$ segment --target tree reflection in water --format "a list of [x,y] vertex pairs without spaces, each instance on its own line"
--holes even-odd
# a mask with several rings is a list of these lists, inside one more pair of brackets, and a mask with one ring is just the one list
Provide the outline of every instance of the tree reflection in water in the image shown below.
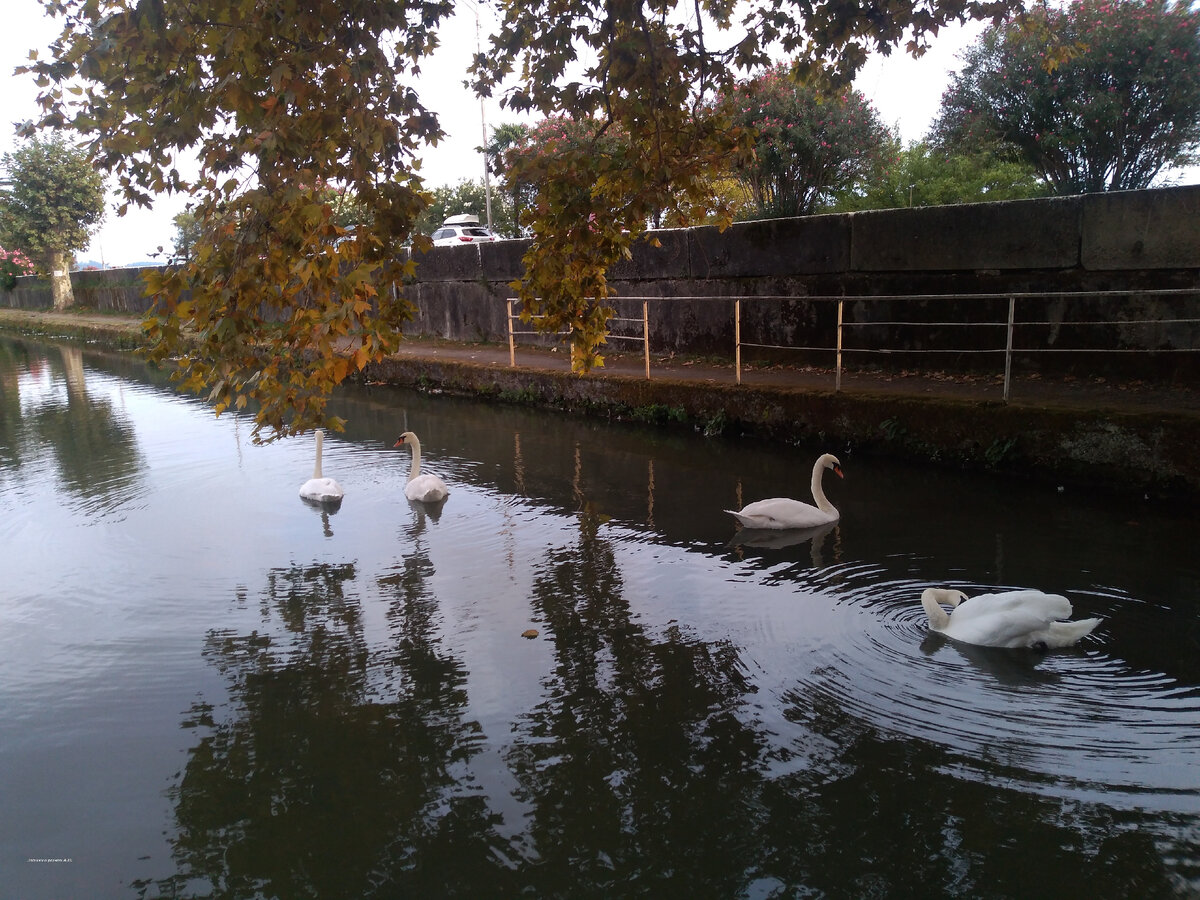
[[173,840],[178,873],[164,882],[139,884],[144,896],[152,888],[170,896],[358,898],[389,895],[398,885],[418,896],[445,896],[449,885],[478,897],[490,893],[503,877],[489,843],[495,823],[483,797],[461,781],[463,767],[474,752],[477,726],[464,719],[466,674],[458,661],[442,654],[433,636],[434,601],[425,588],[426,560],[416,556],[379,582],[389,597],[388,619],[396,641],[390,650],[372,651],[364,638],[355,566],[319,564],[272,572],[261,602],[262,633],[211,633],[205,653],[229,681],[229,715],[222,719],[213,707],[197,704],[185,726],[203,726],[206,734],[191,751],[174,794],[178,832]]
[[0,467],[18,469],[27,453],[27,445],[40,444],[52,452],[64,488],[80,500],[83,509],[100,514],[110,512],[143,490],[144,465],[133,426],[106,396],[89,396],[81,347],[69,344],[57,345],[57,354],[45,353],[45,349],[7,340],[0,342],[0,357],[24,360],[22,367],[30,371],[46,370],[55,389],[39,396],[33,391],[22,412],[22,380],[18,367],[2,366],[6,374],[0,393],[0,415],[4,415],[5,434],[12,435],[12,447],[0,447]]
[[534,581],[534,605],[554,641],[554,670],[545,683],[544,700],[518,722],[518,738],[506,757],[534,810],[531,815],[532,842],[539,854],[538,884],[540,896],[602,897],[633,893],[649,896],[737,896],[757,854],[762,741],[739,715],[751,690],[734,647],[724,642],[712,645],[690,638],[676,624],[657,636],[633,620],[611,544],[598,535],[599,518],[584,504],[578,545],[554,550]]
[[[13,610],[10,646],[8,696],[32,695],[7,732],[21,740],[35,705],[55,710],[17,759],[9,785],[29,771],[64,780],[11,816],[9,848],[60,834],[85,851],[94,894],[154,896],[244,898],[538,897],[543,898],[1175,897],[1196,895],[1195,658],[1187,600],[1195,583],[1184,520],[1150,513],[1137,527],[1098,508],[1067,504],[1031,525],[1027,490],[884,466],[851,503],[859,512],[823,535],[736,535],[725,516],[730,448],[492,406],[411,400],[443,447],[471,448],[465,457],[442,456],[458,488],[441,513],[399,501],[401,478],[374,435],[396,433],[393,400],[350,416],[361,429],[342,459],[361,485],[328,541],[295,495],[295,468],[245,454],[238,436],[160,424],[161,403],[132,384],[54,349],[26,362],[0,342],[0,361],[27,374],[0,375],[0,480],[39,474],[49,485],[32,514],[77,525],[110,519],[45,557],[68,574],[54,583],[114,582]],[[918,584],[946,565],[972,583],[1040,583],[1059,568],[1064,540],[1088,585],[1082,602],[1107,614],[1104,645],[1046,666],[931,644],[913,613]],[[922,496],[972,496],[973,508],[914,533],[910,513]],[[764,484],[784,482],[792,466],[786,454],[764,452],[738,462]],[[231,467],[244,487],[219,504],[183,505]],[[160,852],[161,786],[174,769],[169,859]],[[173,529],[170,513],[199,512],[228,510],[186,534]],[[1081,727],[1040,728],[1051,706]],[[16,575],[39,570],[13,553]],[[48,625],[19,630],[45,610]],[[995,705],[964,702],[983,690]]]
[[[768,819],[762,828],[764,862],[779,885],[804,885],[812,897],[1129,897],[1132,884],[1141,897],[1179,897],[1153,839],[1122,824],[1110,809],[1087,804],[1075,804],[1021,790],[997,790],[997,784],[952,775],[964,762],[943,747],[920,741],[900,741],[854,713],[853,706],[839,699],[841,674],[829,671],[826,678],[784,695],[784,716],[808,736],[792,758],[782,760],[785,772],[773,780]],[[1038,841],[1017,840],[1014,835],[1037,834]],[[993,771],[1005,770],[998,760]]]
[[[654,898],[1076,896],[1080,869],[1089,866],[1087,885],[1112,887],[1107,895],[1171,896],[1173,884],[1164,864],[1164,838],[1137,832],[1137,814],[952,775],[963,760],[939,745],[889,735],[843,691],[844,672],[831,671],[774,696],[761,696],[731,640],[702,640],[677,622],[643,624],[625,589],[617,549],[576,478],[576,527],[533,565],[530,602],[550,654],[537,694],[490,735],[476,719],[466,664],[448,648],[427,538],[435,524],[418,508],[402,534],[407,555],[379,575],[361,574],[356,564],[319,563],[272,570],[256,604],[256,630],[210,632],[204,653],[227,682],[228,705],[195,704],[184,724],[200,734],[170,795],[175,807],[175,876],[135,884],[142,896],[327,898],[422,897]],[[985,768],[1003,778],[1008,762],[998,758]],[[521,818],[504,821],[512,799],[522,808]]]
[[[535,872],[539,896],[605,896],[618,884],[696,886],[695,896],[734,893],[755,856],[762,742],[738,716],[749,689],[733,646],[695,641],[674,625],[657,637],[632,620],[611,546],[597,534],[599,518],[584,509],[578,544],[552,551],[534,581],[534,604],[553,641],[555,665],[545,682],[542,702],[519,719],[505,757],[530,812],[524,836],[503,839],[500,818],[473,779],[472,766],[485,738],[469,713],[466,670],[440,646],[438,605],[428,586],[433,568],[421,546],[375,582],[386,603],[387,642],[374,650],[366,636],[355,565],[315,564],[271,571],[257,611],[262,628],[248,633],[211,632],[204,652],[227,681],[230,700],[225,711],[198,702],[183,724],[204,730],[172,791],[177,820],[175,876],[137,888],[183,896],[369,897],[374,896],[513,896]],[[410,537],[418,537],[426,523],[419,517]]]

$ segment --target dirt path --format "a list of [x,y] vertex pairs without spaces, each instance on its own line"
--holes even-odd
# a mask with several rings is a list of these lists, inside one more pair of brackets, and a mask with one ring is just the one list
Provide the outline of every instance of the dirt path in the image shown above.
[[[1017,372],[1010,389],[1010,405],[1102,411],[1160,412],[1166,415],[1200,415],[1200,384],[1164,384],[1132,379],[1023,377]],[[849,394],[915,397],[949,397],[1000,403],[1003,399],[1003,376],[951,376],[931,374],[843,371],[841,390]],[[46,334],[75,335],[91,332],[114,333],[132,337],[140,335],[140,318],[128,315],[0,309],[0,327]],[[502,344],[464,344],[435,339],[405,339],[398,356],[507,368],[510,364],[509,348]],[[741,383],[759,388],[827,392],[835,389],[835,372],[831,369],[779,366],[743,368]],[[735,384],[736,374],[732,363],[651,355],[650,379],[717,384]],[[536,347],[517,347],[517,367],[564,372],[570,369],[566,352]],[[606,353],[606,365],[595,373],[600,377],[645,378],[645,362],[641,354]]]

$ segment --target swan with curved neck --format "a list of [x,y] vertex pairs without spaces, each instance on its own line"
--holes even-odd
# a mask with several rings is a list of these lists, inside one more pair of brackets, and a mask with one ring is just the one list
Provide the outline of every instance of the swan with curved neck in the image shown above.
[[[982,646],[1009,648],[1054,649],[1073,645],[1087,635],[1102,621],[1098,617],[1067,622],[1072,613],[1072,605],[1066,597],[1034,590],[1021,590],[979,595],[968,599],[962,591],[933,588],[923,590],[921,602],[929,621],[930,629],[956,641]],[[951,606],[950,613],[942,608],[942,604]]]
[[746,528],[767,529],[788,529],[809,528],[839,521],[840,514],[827,498],[823,489],[822,480],[825,470],[831,470],[839,477],[844,477],[839,461],[831,454],[826,453],[819,457],[813,466],[811,488],[816,506],[789,498],[770,498],[748,504],[739,511],[726,510]]
[[446,498],[449,492],[443,480],[435,474],[421,473],[421,449],[419,440],[413,432],[407,431],[399,436],[393,447],[410,446],[412,457],[410,471],[405,490],[405,495],[408,500],[430,503],[438,502]]
[[315,433],[315,460],[313,476],[301,486],[299,494],[302,499],[320,503],[329,503],[342,500],[344,496],[344,491],[338,482],[332,478],[323,476],[322,467],[323,429],[318,429]]

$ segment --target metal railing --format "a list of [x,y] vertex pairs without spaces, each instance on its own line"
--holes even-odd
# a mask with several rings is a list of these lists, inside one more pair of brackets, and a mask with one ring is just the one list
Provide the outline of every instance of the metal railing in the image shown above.
[[[627,335],[608,333],[606,340],[627,340],[642,343],[646,380],[651,378],[650,362],[648,305],[650,299],[663,299],[661,298],[613,298],[616,299],[642,299],[642,318],[616,317],[609,319],[610,323],[641,325],[641,335]],[[536,330],[517,330],[514,323],[523,321],[519,313],[514,314],[513,309],[514,299],[508,299],[507,304],[507,325],[510,356],[510,367],[516,367],[515,350],[515,335],[545,335],[549,333]],[[569,333],[564,330],[552,333],[561,336]],[[529,319],[539,319],[545,316],[531,315]]]
[[[1200,325],[1200,289],[1156,289],[1158,290],[1066,292],[1012,292],[965,295],[958,299],[965,301],[1003,301],[1008,309],[1003,321],[936,321],[920,320],[845,322],[843,308],[846,301],[870,300],[876,298],[828,298],[838,303],[835,390],[840,390],[844,353],[873,354],[901,353],[914,355],[931,354],[1003,354],[1003,401],[1010,400],[1014,355],[1032,356],[1042,354],[1139,354],[1200,352],[1200,346],[1158,348],[1095,346],[1076,347],[1017,345],[1016,338],[1018,331],[1034,328],[1069,328],[1111,326],[1125,327],[1140,325]],[[1186,317],[1157,318],[1045,319],[1019,319],[1016,314],[1018,303],[1055,300],[1064,302],[1117,300],[1150,296],[1189,299],[1196,305],[1196,314]],[[1003,328],[1003,347],[958,347],[933,349],[864,347],[846,348],[845,343],[846,329],[883,325],[892,328]],[[919,294],[882,297],[878,299],[930,302],[957,298],[946,295]]]
[[[796,296],[792,295],[648,297],[636,296],[611,298],[615,303],[641,301],[642,318],[616,317],[612,323],[640,325],[641,335],[609,334],[608,340],[629,340],[642,343],[646,378],[651,378],[649,302],[732,303],[735,382],[742,384],[744,348],[779,352],[830,353],[834,363],[834,391],[840,391],[847,355],[1003,355],[1003,400],[1010,400],[1014,357],[1042,354],[1126,354],[1199,353],[1200,349],[1195,339],[1187,346],[1160,347],[1078,346],[1021,345],[1015,335],[1041,329],[1149,326],[1200,326],[1200,286],[1194,288],[1064,292],[1015,292],[952,294],[903,294],[860,296]],[[743,304],[766,302],[836,304],[836,323],[832,332],[815,325],[812,332],[828,335],[829,343],[786,344],[749,341],[744,338]],[[1110,315],[1102,318],[1020,319],[1017,314],[1019,304],[1062,300],[1067,306],[1077,301],[1119,301],[1137,297],[1190,300],[1191,312],[1163,317],[1115,318]],[[971,346],[964,345],[934,348],[910,346],[852,346],[846,339],[866,328],[945,330],[1001,330],[993,346],[976,340]],[[875,303],[909,304],[949,302],[964,310],[977,306],[977,301],[991,301],[1007,314],[995,319],[939,318],[852,321],[847,318],[846,304]],[[545,333],[515,330],[513,322],[521,320],[508,301],[508,330],[511,366],[515,366],[515,335]]]
[[[514,302],[520,302],[510,298],[507,302],[507,328],[510,362],[510,367],[516,367],[515,348],[516,350],[515,335],[535,335],[544,336],[551,333],[537,330],[517,330],[514,323],[522,320],[520,314],[514,314],[513,309]],[[571,332],[562,330],[552,333],[556,336],[565,336]],[[529,320],[545,318],[539,315],[530,315]]]

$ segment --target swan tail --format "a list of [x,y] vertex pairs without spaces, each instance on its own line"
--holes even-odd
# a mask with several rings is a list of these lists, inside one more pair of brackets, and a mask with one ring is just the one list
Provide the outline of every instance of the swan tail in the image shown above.
[[768,516],[758,515],[748,515],[742,512],[730,510],[724,510],[731,515],[745,528],[751,529],[780,528],[781,525]]
[[1101,622],[1101,618],[1090,618],[1071,622],[1055,622],[1050,624],[1045,633],[1045,644],[1048,649],[1060,648],[1071,646],[1093,631]]

